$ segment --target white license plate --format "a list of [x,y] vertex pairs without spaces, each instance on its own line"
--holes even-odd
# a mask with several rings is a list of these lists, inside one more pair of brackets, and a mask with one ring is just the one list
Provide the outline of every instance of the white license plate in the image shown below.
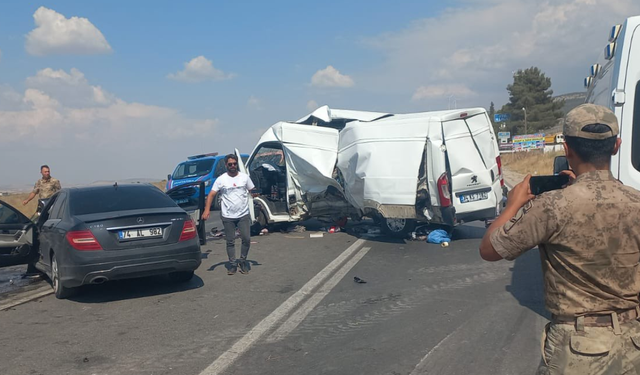
[[175,200],[176,204],[181,204],[190,202],[188,198],[183,198],[185,199],[177,199]]
[[475,193],[463,195],[460,196],[460,199],[461,203],[466,203],[484,200],[488,199],[488,192],[483,192],[479,193]]
[[160,237],[164,236],[163,235],[163,229],[160,227],[153,228],[137,229],[118,231],[118,236],[120,240],[137,239]]

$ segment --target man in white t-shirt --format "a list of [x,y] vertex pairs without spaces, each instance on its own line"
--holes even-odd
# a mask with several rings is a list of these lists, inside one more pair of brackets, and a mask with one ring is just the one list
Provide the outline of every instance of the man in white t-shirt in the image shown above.
[[[210,215],[210,208],[216,194],[221,193],[221,218],[224,228],[227,246],[227,252],[229,260],[228,271],[229,276],[235,274],[239,266],[241,273],[246,274],[249,272],[249,266],[247,262],[247,258],[250,247],[250,232],[251,220],[249,210],[249,195],[251,190],[255,187],[248,175],[238,171],[238,160],[235,154],[230,154],[225,157],[227,173],[220,175],[216,180],[208,196],[203,215],[203,220],[207,220]],[[235,238],[236,227],[239,230],[242,242],[241,251],[241,257],[238,263],[236,259]]]

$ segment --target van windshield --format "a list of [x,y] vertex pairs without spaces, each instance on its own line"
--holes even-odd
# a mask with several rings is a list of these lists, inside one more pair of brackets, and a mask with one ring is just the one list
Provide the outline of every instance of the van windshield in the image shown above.
[[215,160],[207,159],[209,160],[196,160],[184,162],[178,165],[172,176],[173,180],[196,177],[201,176],[208,174],[211,170],[213,166]]

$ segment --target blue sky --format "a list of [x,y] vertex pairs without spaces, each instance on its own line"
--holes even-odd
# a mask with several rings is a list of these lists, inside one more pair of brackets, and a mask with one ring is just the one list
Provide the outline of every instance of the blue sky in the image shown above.
[[551,77],[556,93],[579,91],[588,66],[597,60],[610,26],[640,12],[640,5],[633,1],[575,0],[527,1],[523,0],[400,1],[249,2],[176,1],[20,1],[0,2],[0,113],[1,185],[22,185],[36,180],[40,163],[50,163],[53,175],[71,184],[130,178],[162,178],[189,154],[211,151],[229,152],[235,147],[249,153],[262,132],[277,121],[298,119],[318,106],[390,112],[406,112],[479,106],[488,107],[493,100],[499,108],[507,99],[506,89],[514,70],[537,65]]

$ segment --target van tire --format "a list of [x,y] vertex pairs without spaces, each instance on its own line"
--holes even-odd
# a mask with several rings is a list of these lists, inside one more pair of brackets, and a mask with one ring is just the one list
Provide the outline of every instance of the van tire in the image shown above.
[[381,223],[381,228],[384,233],[393,237],[400,238],[406,238],[416,227],[416,220],[410,219],[400,219],[382,218]]
[[263,228],[267,227],[267,220],[266,215],[262,209],[260,209],[262,208],[258,209],[258,213],[256,218],[256,222],[251,225],[250,230],[250,234],[254,236],[259,235]]

